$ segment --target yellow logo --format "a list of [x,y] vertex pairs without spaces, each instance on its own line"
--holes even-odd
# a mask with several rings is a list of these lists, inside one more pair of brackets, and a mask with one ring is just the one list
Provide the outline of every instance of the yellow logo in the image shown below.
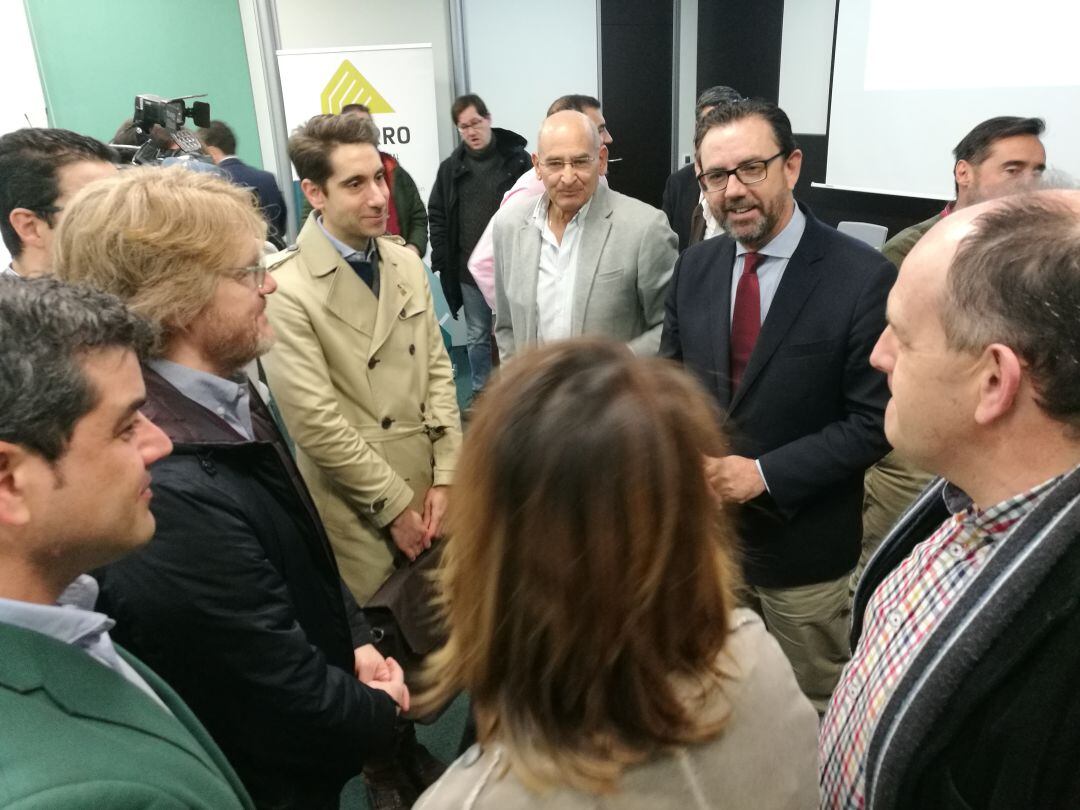
[[339,114],[342,106],[353,103],[365,104],[372,113],[387,113],[394,112],[392,107],[350,61],[344,60],[321,93],[321,109],[324,114]]

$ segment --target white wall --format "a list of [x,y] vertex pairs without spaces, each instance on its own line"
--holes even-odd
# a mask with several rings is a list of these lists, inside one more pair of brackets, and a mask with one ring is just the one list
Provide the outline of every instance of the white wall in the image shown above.
[[698,0],[679,0],[679,50],[677,56],[677,67],[679,75],[678,107],[677,168],[683,165],[687,156],[692,159],[695,124],[694,108],[697,94],[697,72]]
[[495,125],[517,132],[528,140],[530,152],[535,148],[536,136],[548,105],[559,96],[572,93],[598,96],[598,42],[596,0],[547,0],[542,4],[514,2],[510,0],[462,0],[463,26],[468,91],[480,95],[488,106]]
[[395,0],[391,2],[376,2],[372,0],[276,0],[280,48],[285,50],[298,49],[420,43],[432,43],[434,62],[439,151],[442,156],[447,156],[457,142],[450,120],[450,106],[454,97],[450,39],[450,21],[448,0]]
[[836,0],[790,0],[784,4],[780,74],[779,105],[789,116],[795,133],[824,135],[827,131],[829,90],[831,78],[832,47]]

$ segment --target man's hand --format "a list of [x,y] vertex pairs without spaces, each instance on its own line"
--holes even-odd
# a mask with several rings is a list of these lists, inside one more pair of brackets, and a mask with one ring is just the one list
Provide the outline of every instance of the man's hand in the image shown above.
[[428,547],[433,540],[440,538],[442,534],[443,521],[448,505],[448,486],[432,486],[425,495],[423,520],[425,528],[424,538]]
[[374,680],[384,681],[389,679],[389,669],[384,658],[372,644],[367,644],[354,649],[354,670],[358,680],[365,683]]
[[395,702],[399,708],[399,713],[408,711],[410,706],[410,697],[408,688],[404,682],[404,672],[394,658],[388,656],[385,660],[386,673],[384,678],[374,678],[362,681],[368,686],[387,693]]
[[755,460],[739,456],[730,455],[721,458],[705,457],[705,469],[706,477],[715,495],[722,500],[743,503],[752,499],[765,491],[765,483],[759,471]]
[[403,552],[410,561],[414,560],[427,548],[431,546],[431,541],[426,535],[426,523],[419,513],[410,507],[406,509],[393,520],[389,527],[392,538],[397,547]]
[[422,254],[418,247],[412,244],[406,244],[405,247],[415,253],[417,256],[422,258]]

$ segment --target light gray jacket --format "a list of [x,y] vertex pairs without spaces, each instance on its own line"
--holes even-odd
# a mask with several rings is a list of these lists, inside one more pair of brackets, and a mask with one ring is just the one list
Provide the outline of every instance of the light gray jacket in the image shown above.
[[498,744],[481,751],[478,745],[467,751],[420,799],[413,810],[698,810],[814,810],[818,807],[817,742],[818,717],[796,684],[791,666],[756,614],[742,608],[733,615],[734,627],[720,661],[725,671],[736,674],[701,712],[708,718],[731,711],[720,737],[701,745],[677,749],[626,771],[616,794],[597,796],[559,788],[540,796],[532,792],[503,767],[506,761]]
[[[572,308],[572,336],[598,335],[628,342],[635,353],[648,355],[657,353],[663,321],[666,291],[678,253],[677,240],[661,210],[600,185],[595,190],[584,223],[579,249]],[[495,276],[495,334],[501,357],[508,358],[537,340],[537,286],[542,235],[532,220],[537,197],[512,200],[494,216],[493,229]]]

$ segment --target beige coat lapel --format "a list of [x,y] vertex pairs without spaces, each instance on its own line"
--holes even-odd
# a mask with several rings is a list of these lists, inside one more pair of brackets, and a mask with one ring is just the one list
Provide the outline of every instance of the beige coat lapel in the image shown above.
[[576,337],[583,333],[589,299],[595,278],[600,268],[600,261],[611,227],[611,219],[612,209],[606,188],[602,184],[597,186],[584,222],[574,283],[572,310],[571,335]]
[[377,310],[369,353],[369,357],[374,355],[382,346],[388,337],[395,322],[409,317],[424,309],[423,300],[415,292],[399,270],[396,261],[386,255],[388,251],[380,251],[379,263],[380,285],[380,292],[377,304]]
[[345,261],[323,233],[313,216],[305,225],[297,240],[305,266],[309,273],[320,282],[320,286],[326,290],[324,305],[330,313],[362,334],[371,337],[376,323],[377,302],[372,292]]

